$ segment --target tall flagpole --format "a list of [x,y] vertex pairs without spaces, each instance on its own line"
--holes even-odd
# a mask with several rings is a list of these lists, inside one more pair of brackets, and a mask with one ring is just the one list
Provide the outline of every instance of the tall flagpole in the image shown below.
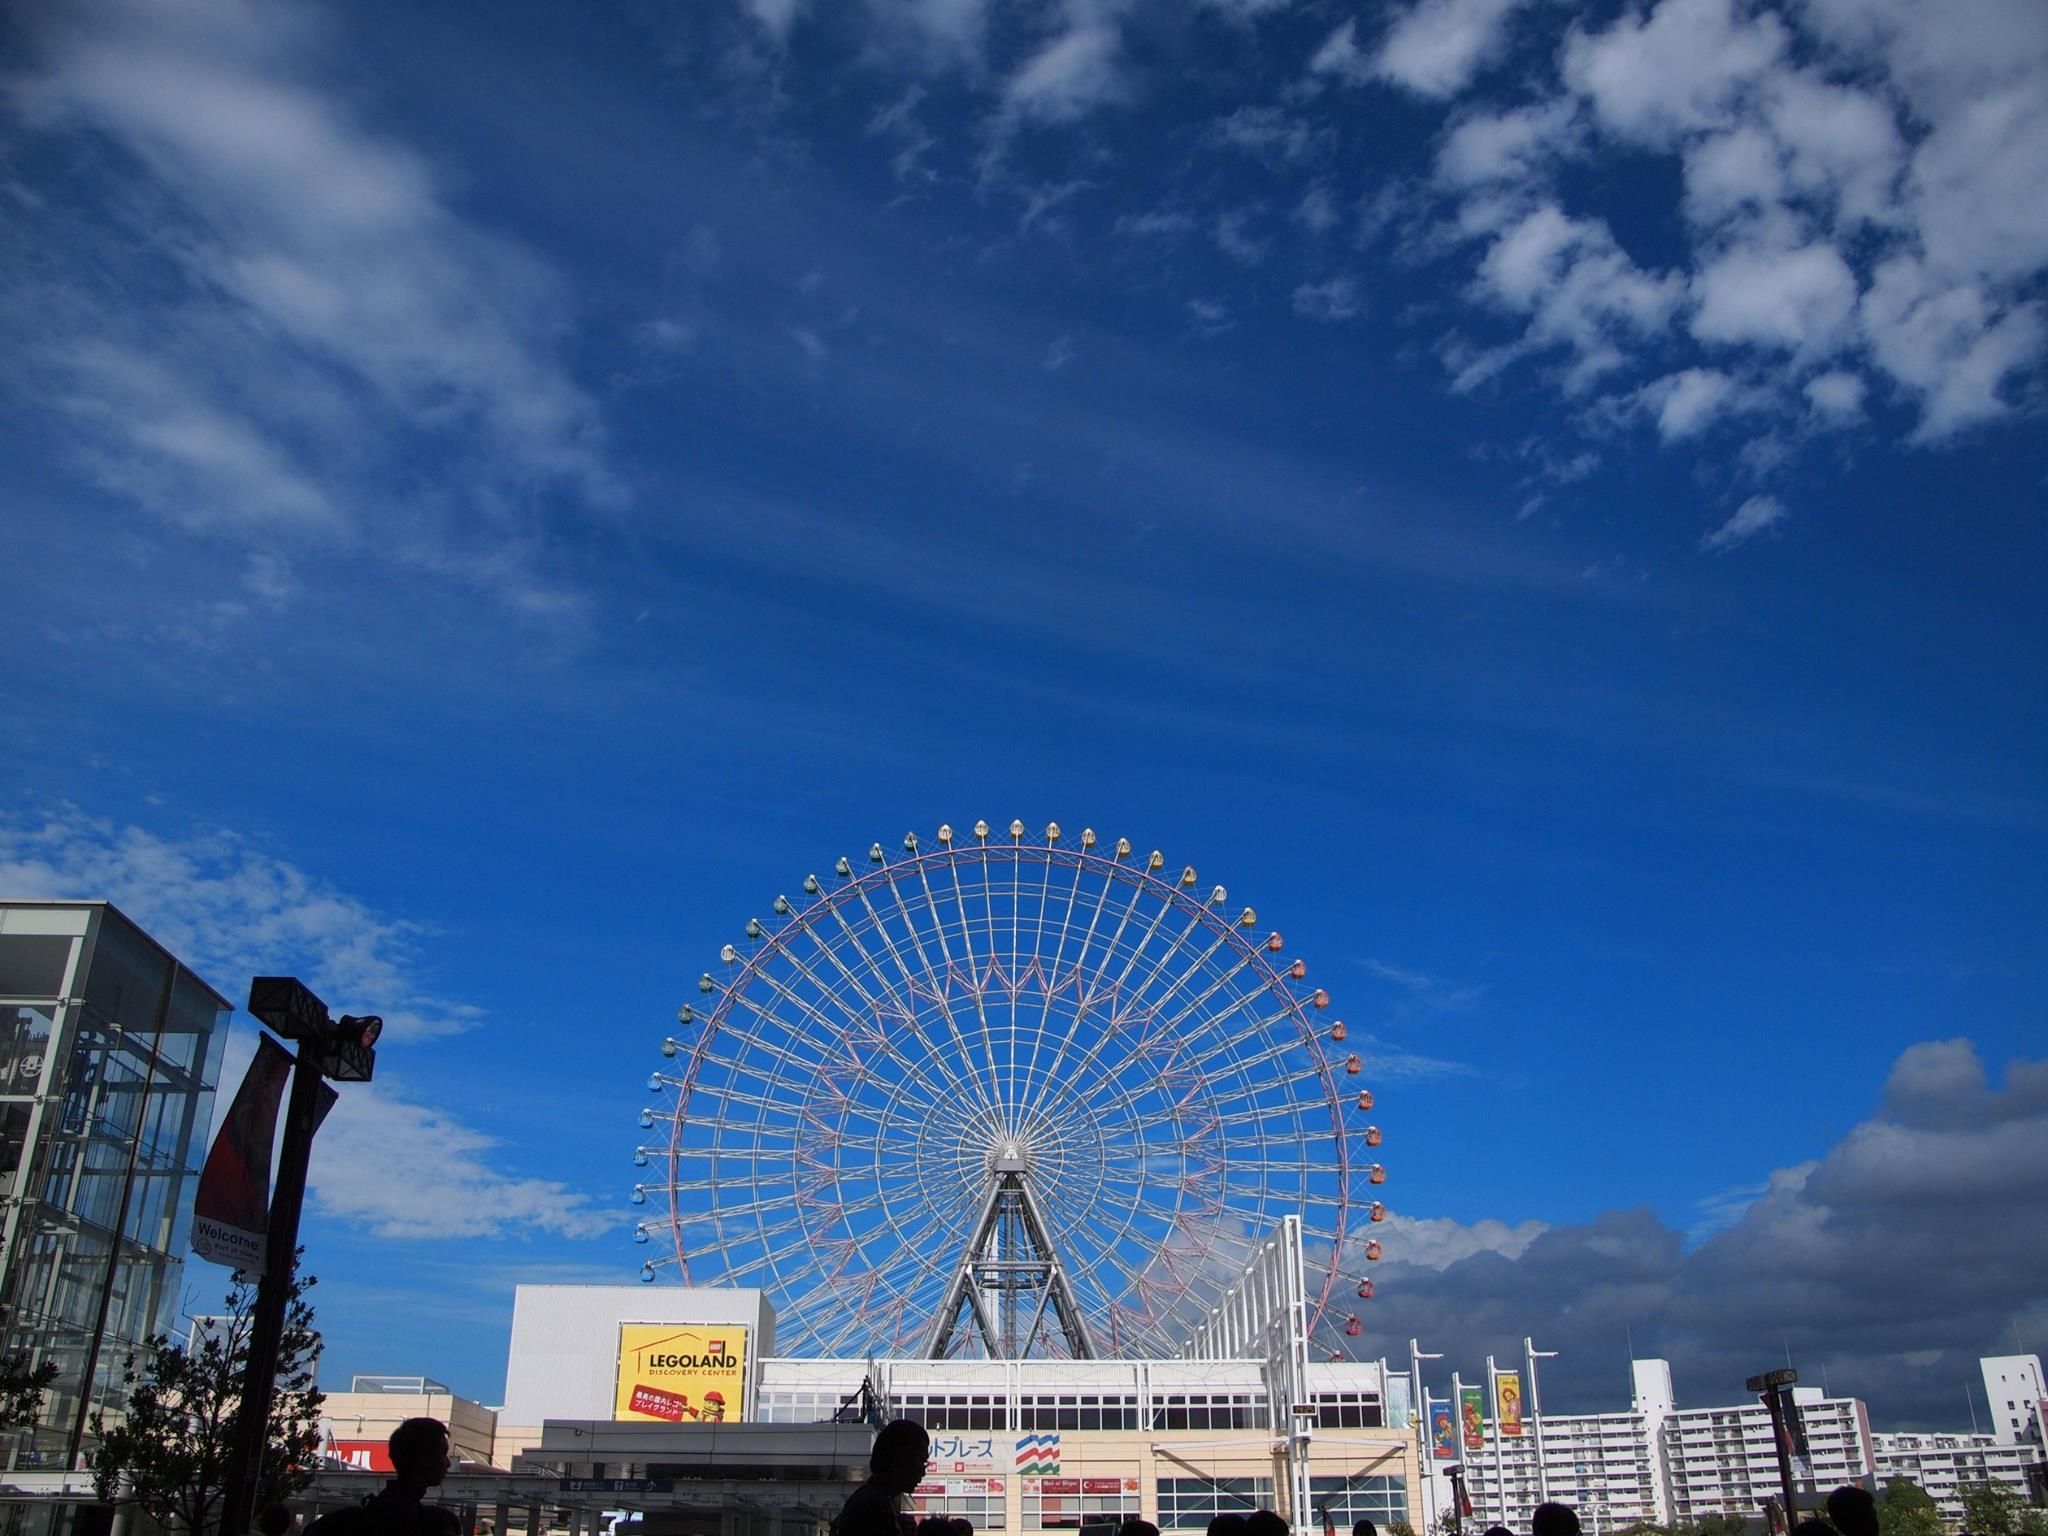
[[1498,1376],[1493,1355],[1489,1354],[1486,1361],[1488,1374],[1488,1399],[1486,1408],[1493,1446],[1495,1471],[1499,1502],[1498,1523],[1504,1526],[1509,1523],[1509,1511],[1504,1469],[1503,1452],[1504,1439],[1499,1418]]
[[[1454,1370],[1451,1382],[1451,1409],[1456,1440],[1454,1452],[1457,1466],[1467,1470],[1471,1453],[1465,1442],[1463,1419],[1463,1388],[1460,1374]],[[1454,1481],[1453,1500],[1460,1498],[1460,1487]],[[1469,1498],[1470,1489],[1468,1482],[1463,1489],[1464,1496]]]
[[[1425,1353],[1419,1350],[1419,1340],[1410,1338],[1412,1412],[1416,1415],[1417,1475],[1424,1489],[1423,1511],[1425,1528],[1434,1524],[1430,1511],[1436,1506],[1429,1400],[1423,1384],[1421,1361],[1442,1359],[1441,1353]],[[1434,1536],[1434,1531],[1426,1531],[1426,1536]]]
[[1543,1426],[1539,1381],[1536,1362],[1540,1359],[1557,1357],[1558,1351],[1536,1351],[1531,1336],[1524,1336],[1525,1360],[1529,1376],[1529,1398],[1534,1425],[1534,1436],[1538,1467],[1539,1502],[1549,1503],[1547,1466],[1544,1455]]

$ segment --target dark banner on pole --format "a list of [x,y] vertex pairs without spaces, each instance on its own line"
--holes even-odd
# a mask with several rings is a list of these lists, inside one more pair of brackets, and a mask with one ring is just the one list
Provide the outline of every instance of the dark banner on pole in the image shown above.
[[261,1035],[257,1052],[226,1116],[205,1163],[195,1200],[191,1248],[202,1258],[253,1274],[265,1264],[272,1150],[281,1098],[293,1064],[292,1056],[267,1035]]

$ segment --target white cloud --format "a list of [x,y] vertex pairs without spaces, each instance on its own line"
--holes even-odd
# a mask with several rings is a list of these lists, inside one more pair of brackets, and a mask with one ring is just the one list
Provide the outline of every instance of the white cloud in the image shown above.
[[1640,269],[1619,247],[1604,221],[1569,218],[1555,203],[1546,203],[1515,220],[1497,236],[1481,260],[1473,292],[1484,301],[1530,317],[1522,345],[1534,351],[1563,345],[1575,354],[1566,382],[1577,389],[1625,362],[1624,345],[1663,332],[1683,289],[1675,275],[1655,276]]
[[501,1171],[489,1160],[502,1144],[448,1113],[372,1087],[347,1086],[316,1140],[308,1179],[315,1211],[367,1228],[379,1238],[449,1240],[547,1232],[570,1238],[594,1237],[623,1227],[622,1217],[593,1209],[588,1196],[558,1181],[523,1177]]
[[1270,160],[1289,162],[1302,160],[1327,143],[1329,135],[1301,118],[1278,107],[1247,105],[1238,108],[1215,123],[1213,131],[1218,142]]
[[[427,162],[320,83],[325,24],[297,6],[201,0],[167,9],[132,0],[87,0],[38,12],[29,25],[28,63],[7,82],[21,122],[75,151],[77,197],[95,200],[91,218],[60,201],[32,215],[46,261],[8,274],[0,295],[36,394],[64,414],[64,444],[99,480],[185,527],[222,540],[330,548],[349,541],[393,559],[462,574],[515,607],[550,580],[508,557],[509,539],[475,552],[468,510],[488,505],[495,528],[577,501],[613,506],[624,495],[605,463],[600,415],[559,356],[573,311],[567,286],[523,248],[459,215]],[[419,488],[400,510],[389,488],[400,477]],[[426,448],[395,473],[397,442]]]
[[2048,165],[2048,74],[2037,73],[1997,91],[1965,102],[1943,118],[1914,154],[1909,179],[1919,226],[1931,267],[1946,275],[2022,280],[2048,262],[2048,195],[2044,195],[2042,166]]
[[1192,215],[1177,211],[1156,211],[1143,214],[1119,216],[1112,227],[1113,234],[1142,238],[1161,239],[1177,238],[1195,230],[1196,221]]
[[1714,369],[1689,368],[1653,382],[1642,390],[1641,399],[1655,411],[1659,436],[1668,443],[1697,437],[1738,404],[1736,383],[1726,374]]
[[2000,393],[2007,378],[2040,356],[2045,339],[2041,307],[2025,303],[2001,310],[1979,285],[1965,283],[1945,288],[1918,262],[1902,255],[1880,265],[1860,309],[1863,329],[1877,363],[1922,401],[1922,415],[1914,440],[1927,443],[1945,441],[1964,429],[2004,415],[2011,409]]
[[1468,190],[1503,182],[1522,183],[1535,179],[1545,165],[1569,139],[1577,115],[1570,99],[1560,99],[1502,113],[1470,115],[1457,122],[1446,136],[1437,154],[1435,174],[1439,184],[1451,190]]
[[1776,496],[1756,495],[1745,500],[1729,518],[1701,538],[1700,547],[1704,550],[1719,553],[1735,548],[1778,524],[1787,516],[1786,510]]
[[1293,312],[1302,317],[1322,322],[1333,322],[1354,318],[1360,313],[1361,305],[1354,280],[1347,276],[1336,276],[1317,283],[1304,283],[1295,288],[1292,298]]
[[1332,31],[1311,58],[1309,66],[1311,74],[1328,76],[1346,83],[1360,83],[1370,78],[1370,68],[1356,41],[1356,21],[1348,18]]
[[1785,192],[1787,183],[1778,142],[1765,130],[1748,124],[1698,140],[1684,154],[1685,207],[1688,217],[1697,224],[1714,225],[1741,211],[1758,212],[1775,208]]
[[1890,105],[1871,91],[1824,81],[1810,71],[1780,70],[1769,78],[1762,93],[1765,116],[1785,158],[1787,179],[1793,187],[1832,206],[1840,221],[1886,224],[1897,220],[1896,184],[1904,166],[1904,146]]
[[1389,29],[1373,59],[1370,73],[1425,96],[1447,98],[1462,90],[1488,64],[1497,59],[1505,45],[1508,19],[1523,0],[1417,0]]
[[1847,264],[1830,244],[1818,242],[1788,252],[1739,247],[1710,262],[1692,282],[1692,296],[1697,307],[1689,323],[1692,335],[1712,344],[1744,344],[1774,348],[1802,355],[1827,353],[1848,333],[1857,302],[1857,283]]
[[1261,264],[1268,254],[1269,244],[1252,234],[1250,226],[1260,213],[1257,208],[1239,208],[1226,211],[1218,216],[1214,229],[1214,239],[1219,249],[1241,265],[1249,267]]
[[1737,11],[1733,0],[1662,0],[1646,18],[1631,11],[1604,33],[1573,32],[1562,54],[1563,76],[1571,88],[1588,98],[1603,125],[1627,139],[1661,147],[1670,145],[1680,133],[1725,123],[1736,100],[1782,57],[1788,48],[1788,31],[1776,16],[1766,12],[1751,20]]
[[1022,64],[1008,82],[1004,94],[1005,110],[1014,117],[1042,123],[1068,123],[1122,98],[1123,88],[1116,66],[1120,45],[1116,28],[1099,20],[1082,20],[1050,41]]
[[744,7],[778,45],[785,41],[803,5],[804,0],[743,0]]
[[1194,327],[1198,333],[1206,337],[1218,335],[1230,328],[1234,323],[1230,310],[1221,302],[1203,298],[1195,298],[1187,301],[1187,309]]
[[1326,185],[1318,182],[1307,190],[1294,210],[1293,219],[1313,235],[1325,235],[1337,226],[1339,217],[1334,199]]
[[1198,0],[1202,8],[1214,11],[1232,21],[1242,24],[1249,24],[1259,18],[1286,8],[1291,4],[1293,0]]
[[206,828],[176,839],[88,815],[74,806],[60,805],[40,815],[0,814],[0,889],[28,897],[110,900],[232,1000],[250,974],[298,974],[338,1012],[378,1012],[387,1019],[387,1037],[399,1043],[467,1030],[482,1020],[477,1008],[439,998],[418,975],[419,953],[432,931],[416,923],[390,917],[224,829]]
[[1040,364],[1046,371],[1056,372],[1065,368],[1077,354],[1071,335],[1062,333],[1049,344]]
[[1403,1263],[1439,1271],[1478,1254],[1496,1254],[1509,1259],[1520,1258],[1536,1238],[1549,1229],[1549,1224],[1532,1218],[1513,1225],[1491,1217],[1468,1224],[1449,1218],[1417,1218],[1390,1212],[1379,1228],[1385,1248]]
[[1848,425],[1862,419],[1866,385],[1859,375],[1838,369],[1817,376],[1805,385],[1803,392],[1818,417],[1832,425]]
[[[483,1021],[480,1009],[440,998],[420,973],[429,928],[384,913],[224,829],[202,829],[176,839],[60,805],[40,815],[0,814],[0,888],[15,896],[111,901],[218,990],[235,999],[253,974],[298,974],[336,1012],[376,1012],[386,1018],[386,1048],[468,1029]],[[501,1173],[486,1158],[498,1143],[455,1118],[378,1084],[346,1086],[315,1143],[311,1180],[316,1208],[388,1236],[458,1238],[540,1230],[573,1237],[592,1236],[617,1224],[564,1184]],[[223,1112],[254,1050],[255,1030],[244,1026],[231,1033],[215,1113]]]

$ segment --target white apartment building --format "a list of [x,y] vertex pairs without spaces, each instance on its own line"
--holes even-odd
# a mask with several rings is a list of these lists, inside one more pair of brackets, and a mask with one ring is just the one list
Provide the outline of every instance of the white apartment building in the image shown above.
[[1960,1528],[1963,1520],[1962,1493],[1971,1485],[1989,1482],[2010,1488],[2024,1498],[2029,1497],[2030,1477],[2037,1485],[2044,1474],[2039,1451],[2033,1446],[2003,1443],[1993,1434],[1932,1433],[1878,1433],[1873,1437],[1878,1488],[1892,1477],[1907,1477],[1935,1500],[1946,1523]]
[[2003,1445],[2031,1443],[2038,1455],[2044,1444],[2043,1423],[2048,1417],[2048,1390],[2044,1390],[2041,1360],[2037,1354],[1985,1357],[1979,1363],[1992,1420],[1991,1434]]
[[[1757,1401],[1723,1407],[1673,1410],[1662,1427],[1672,1523],[1689,1525],[1710,1514],[1752,1516],[1782,1487],[1769,1409]],[[1868,1483],[1875,1469],[1867,1412],[1860,1400],[1826,1397],[1820,1388],[1796,1387],[1793,1394],[1806,1441],[1807,1457],[1794,1463],[1795,1489],[1804,1504],[1845,1483]]]
[[[1716,1514],[1753,1521],[1782,1488],[1769,1409],[1757,1400],[1716,1407],[1678,1408],[1667,1361],[1633,1362],[1633,1400],[1627,1413],[1529,1416],[1517,1436],[1501,1436],[1488,1421],[1481,1446],[1456,1448],[1476,1524],[1526,1531],[1534,1507],[1548,1498],[1573,1505],[1590,1536],[1642,1521],[1680,1527]],[[1849,1482],[1880,1490],[1888,1477],[1906,1475],[1935,1498],[1947,1523],[1960,1525],[1963,1488],[1987,1480],[2033,1500],[2047,1477],[2038,1445],[1985,1434],[1873,1434],[1861,1400],[1831,1397],[1818,1387],[1793,1389],[1807,1453],[1794,1464],[1794,1486],[1803,1510],[1816,1509],[1831,1489]],[[1455,1463],[1424,1442],[1423,1455],[1426,1515],[1432,1523],[1449,1502],[1442,1469]],[[1987,1384],[2008,1383],[2015,1404],[2033,1379],[2022,1375],[2034,1356],[1983,1361]]]

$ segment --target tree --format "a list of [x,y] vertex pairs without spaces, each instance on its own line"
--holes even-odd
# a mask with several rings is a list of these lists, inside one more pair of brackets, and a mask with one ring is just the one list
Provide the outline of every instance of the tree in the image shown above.
[[0,1356],[0,1432],[33,1427],[40,1417],[45,1389],[53,1383],[58,1374],[58,1367],[52,1361],[33,1365],[26,1351],[14,1351]]
[[[125,1366],[126,1405],[113,1423],[97,1412],[91,1422],[100,1442],[92,1466],[97,1497],[111,1501],[124,1483],[136,1503],[160,1524],[205,1534],[218,1519],[249,1344],[257,1286],[253,1277],[235,1273],[223,1316],[196,1322],[189,1344],[182,1348],[161,1334],[145,1340],[141,1356],[129,1356]],[[317,1280],[299,1274],[295,1257],[256,1506],[259,1510],[289,1497],[310,1482],[319,1442],[319,1417],[324,1398],[314,1385],[322,1344],[307,1295]]]
[[1693,1528],[1695,1536],[1747,1536],[1748,1523],[1740,1516],[1723,1513],[1711,1513],[1702,1516]]
[[1960,1490],[1963,1513],[1963,1527],[1974,1536],[2018,1536],[2021,1512],[2021,1500],[2013,1490],[1986,1480],[1966,1485]]
[[1876,1501],[1881,1536],[1943,1536],[1943,1524],[1934,1499],[1906,1477],[1893,1477],[1887,1481],[1883,1494]]
[[1414,1528],[1407,1520],[1397,1519],[1389,1523],[1385,1528],[1386,1536],[1418,1536]]

